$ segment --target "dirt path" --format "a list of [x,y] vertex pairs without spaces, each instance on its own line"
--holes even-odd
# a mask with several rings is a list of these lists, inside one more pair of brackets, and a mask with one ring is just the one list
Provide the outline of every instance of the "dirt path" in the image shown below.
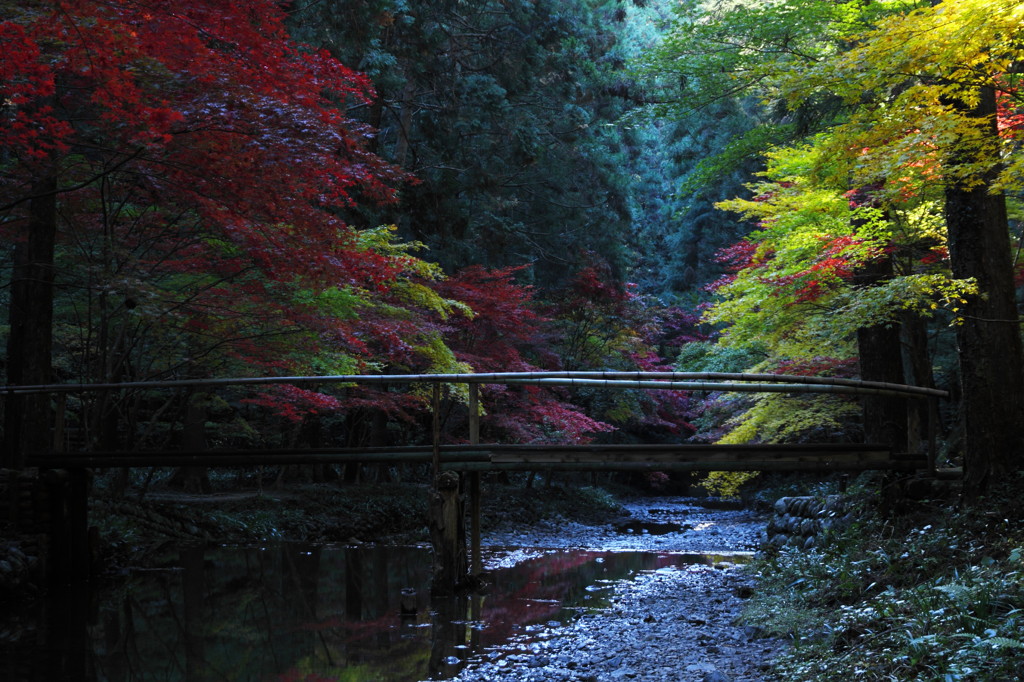
[[537,553],[562,548],[710,553],[724,555],[713,558],[713,564],[660,569],[617,584],[611,607],[583,615],[570,625],[550,627],[507,643],[500,655],[485,656],[466,667],[456,679],[464,681],[515,680],[601,682],[627,679],[645,682],[714,682],[767,680],[766,665],[782,643],[758,637],[756,628],[735,623],[745,597],[753,588],[753,581],[729,558],[731,553],[752,551],[759,544],[766,519],[747,511],[703,509],[688,499],[652,498],[627,503],[625,516],[594,527],[577,523],[545,522],[527,530],[499,530],[485,535],[484,542],[492,548],[487,566],[495,567],[522,560]]

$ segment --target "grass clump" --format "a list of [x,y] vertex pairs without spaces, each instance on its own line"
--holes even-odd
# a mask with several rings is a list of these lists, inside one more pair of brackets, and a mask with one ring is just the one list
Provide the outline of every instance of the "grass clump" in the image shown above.
[[966,511],[935,507],[895,518],[884,516],[868,502],[860,509],[861,521],[833,536],[823,547],[813,551],[787,550],[760,558],[754,565],[762,586],[749,605],[743,618],[763,628],[768,635],[789,637],[794,645],[774,663],[779,679],[796,680],[1000,680],[1017,679],[1024,666],[1024,534],[1010,499]]

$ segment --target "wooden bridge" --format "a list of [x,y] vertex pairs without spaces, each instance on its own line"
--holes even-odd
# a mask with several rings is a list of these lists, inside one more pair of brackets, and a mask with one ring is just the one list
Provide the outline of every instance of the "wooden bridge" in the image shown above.
[[[67,544],[69,566],[81,565],[87,550],[87,473],[90,468],[178,466],[248,466],[282,464],[367,464],[430,463],[435,483],[444,470],[468,472],[473,573],[480,571],[480,472],[505,470],[620,471],[793,471],[818,472],[882,470],[909,471],[934,470],[937,401],[948,393],[937,389],[849,379],[760,374],[654,372],[537,372],[523,373],[269,377],[76,385],[0,386],[0,395],[11,401],[25,395],[53,395],[53,447],[46,451],[25,453],[25,465],[53,472],[50,478],[60,483],[63,499],[58,506],[67,519],[67,526],[53,533]],[[905,452],[889,444],[772,444],[714,445],[693,443],[592,445],[484,444],[479,443],[479,384],[527,385],[622,389],[749,392],[822,393],[928,401],[928,436],[919,451]],[[352,448],[221,449],[117,452],[71,451],[66,447],[66,396],[76,393],[164,389],[207,390],[229,386],[402,384],[425,383],[432,384],[433,443],[420,446]],[[468,384],[468,444],[441,444],[439,419],[441,387],[445,384]]]
[[[271,377],[0,387],[0,394],[9,400],[23,395],[49,393],[55,397],[52,450],[26,453],[26,465],[47,468],[185,466],[248,466],[260,464],[317,464],[431,462],[439,469],[471,470],[631,470],[642,469],[701,471],[734,470],[852,471],[876,469],[909,470],[935,467],[935,409],[929,409],[928,441],[920,452],[897,452],[891,444],[772,444],[726,445],[692,444],[549,445],[479,444],[479,384],[530,385],[618,389],[845,394],[864,397],[879,396],[934,402],[949,395],[945,390],[838,378],[764,374],[605,371],[601,372],[555,372],[401,375],[343,375],[300,377]],[[437,416],[442,384],[468,384],[469,445],[441,445],[439,427],[435,422],[432,446],[358,448],[222,449],[112,452],[68,451],[64,426],[67,394],[162,389],[208,390],[227,386],[399,384],[428,383],[433,385],[433,413]]]

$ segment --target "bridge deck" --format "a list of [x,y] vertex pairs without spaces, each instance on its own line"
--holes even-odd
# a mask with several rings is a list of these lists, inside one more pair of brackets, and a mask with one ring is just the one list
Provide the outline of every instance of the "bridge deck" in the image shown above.
[[[805,471],[915,470],[928,467],[927,457],[923,454],[894,453],[889,446],[874,444],[780,444],[730,445],[693,444],[543,445],[481,444],[477,445],[442,445],[438,451],[441,468],[470,471],[506,470],[622,470],[706,471],[727,470]],[[51,468],[148,467],[153,466],[243,466],[297,464],[374,464],[431,463],[434,459],[432,446],[406,446],[400,447],[305,449],[58,453],[36,455],[29,458],[29,465]]]

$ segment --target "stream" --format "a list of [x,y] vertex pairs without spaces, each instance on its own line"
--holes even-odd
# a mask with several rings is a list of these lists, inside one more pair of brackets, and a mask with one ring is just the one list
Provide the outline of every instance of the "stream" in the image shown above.
[[89,594],[80,589],[52,595],[19,621],[37,630],[4,651],[9,680],[167,681],[220,680],[286,681],[553,680],[756,680],[759,663],[776,645],[733,623],[748,580],[736,567],[746,561],[759,541],[765,520],[742,510],[707,510],[686,499],[653,498],[628,503],[624,516],[597,527],[553,520],[525,529],[484,529],[486,586],[480,593],[443,601],[429,598],[430,551],[427,546],[269,544],[255,547],[163,546],[152,565],[128,571],[116,587]]

